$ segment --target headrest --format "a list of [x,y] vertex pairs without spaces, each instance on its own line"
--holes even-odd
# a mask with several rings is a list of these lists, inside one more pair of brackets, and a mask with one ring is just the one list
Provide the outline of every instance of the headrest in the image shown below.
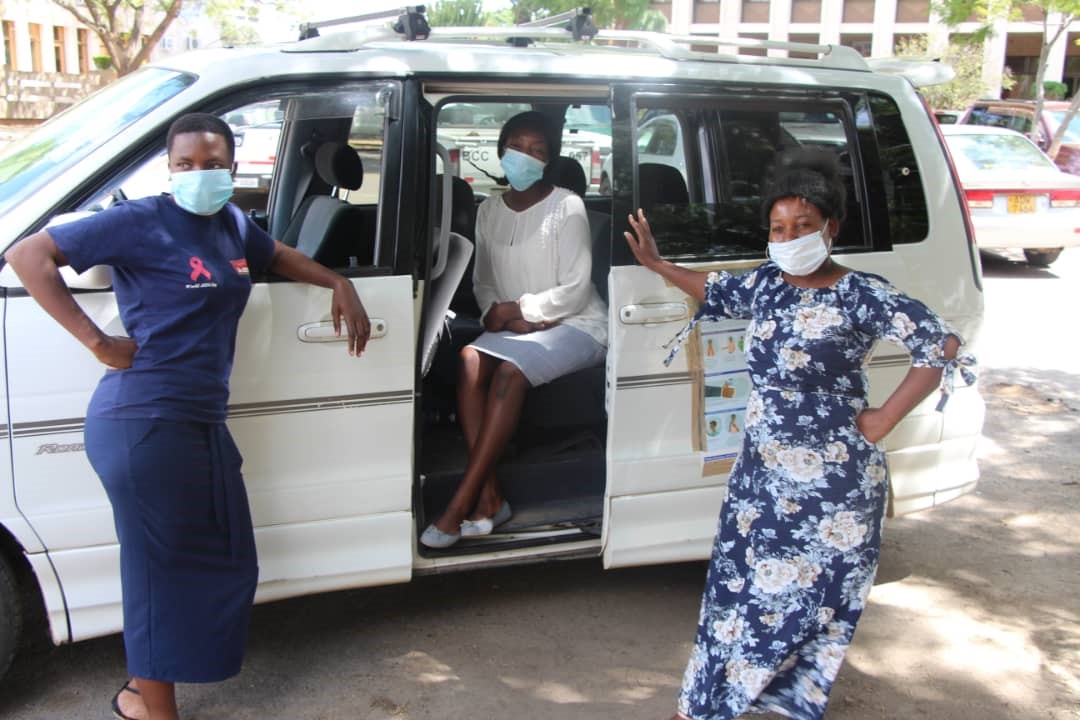
[[685,205],[689,203],[689,195],[686,183],[680,171],[672,166],[655,163],[643,163],[638,166],[639,203],[646,211],[657,204]]
[[584,198],[588,183],[584,170],[576,160],[563,156],[559,156],[551,160],[547,173],[548,178],[552,184],[569,190]]
[[345,143],[325,143],[318,148],[315,157],[315,167],[321,179],[332,186],[355,191],[361,187],[363,180],[363,165],[358,153]]

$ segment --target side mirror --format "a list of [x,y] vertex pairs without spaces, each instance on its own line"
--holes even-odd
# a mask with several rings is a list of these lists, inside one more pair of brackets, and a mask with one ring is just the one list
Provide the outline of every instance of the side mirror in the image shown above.
[[[81,290],[105,290],[111,288],[112,284],[111,269],[107,266],[94,266],[80,274],[75,272],[71,267],[61,267],[61,276],[69,288]],[[51,218],[44,228],[46,229],[86,218],[96,214],[95,211],[79,211],[60,214]]]
[[[106,290],[112,288],[112,280],[111,269],[107,266],[94,266],[81,273],[76,273],[70,266],[60,268],[61,277],[69,288],[79,290]],[[91,211],[83,211],[62,214],[55,216],[46,224],[45,229],[85,218],[95,214]],[[5,264],[0,273],[0,286],[11,288],[16,287],[21,287],[21,283],[11,266]]]

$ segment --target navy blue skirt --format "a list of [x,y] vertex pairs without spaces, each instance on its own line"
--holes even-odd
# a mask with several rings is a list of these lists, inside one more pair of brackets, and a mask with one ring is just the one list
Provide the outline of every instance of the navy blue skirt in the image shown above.
[[246,644],[250,614],[258,573],[252,522],[241,472],[242,457],[224,424],[143,420],[117,420],[87,417],[85,433],[86,452],[110,499],[120,546],[125,646],[129,673],[134,677],[173,682],[214,682],[239,673]]

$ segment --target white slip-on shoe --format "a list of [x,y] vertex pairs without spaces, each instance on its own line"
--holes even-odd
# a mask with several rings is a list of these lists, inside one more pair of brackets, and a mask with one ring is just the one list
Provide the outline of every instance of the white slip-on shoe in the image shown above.
[[504,500],[499,509],[493,517],[474,520],[467,519],[462,522],[461,529],[461,537],[474,537],[490,535],[494,528],[508,521],[512,516],[512,511],[508,502]]
[[428,548],[437,549],[443,549],[453,546],[461,537],[463,533],[446,533],[442,531],[434,524],[430,524],[424,531],[420,538],[420,542]]

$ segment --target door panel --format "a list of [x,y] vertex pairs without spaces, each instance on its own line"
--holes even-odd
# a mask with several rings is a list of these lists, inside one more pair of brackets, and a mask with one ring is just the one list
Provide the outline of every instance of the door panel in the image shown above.
[[[343,342],[304,342],[297,336],[300,326],[328,319],[330,292],[321,288],[284,282],[255,284],[240,326],[231,387],[229,426],[241,450],[260,558],[260,583],[271,582],[272,590],[259,589],[260,600],[322,589],[407,580],[411,573],[413,530],[411,507],[413,392],[415,341],[411,277],[387,277],[353,279],[369,315],[383,322],[384,336],[370,341],[361,359],[348,356]],[[108,501],[82,450],[82,432],[86,406],[103,369],[93,357],[43,312],[31,298],[12,298],[6,320],[9,367],[13,464],[17,504],[54,559],[69,607],[73,639],[115,631],[120,627],[120,593],[115,533]],[[110,333],[123,334],[112,292],[77,294],[76,298],[92,318]]]

